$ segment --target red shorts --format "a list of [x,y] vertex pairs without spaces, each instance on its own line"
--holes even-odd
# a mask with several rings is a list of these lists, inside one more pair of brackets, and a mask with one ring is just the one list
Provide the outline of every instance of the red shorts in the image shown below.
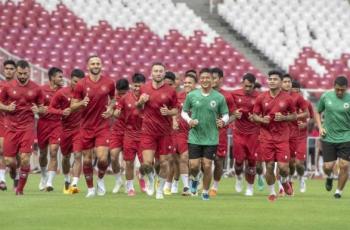
[[290,154],[289,143],[288,141],[282,142],[278,142],[261,140],[260,143],[260,148],[263,160],[266,162],[275,162],[275,161],[284,163],[288,163],[290,159]]
[[142,156],[142,152],[140,149],[140,141],[127,137],[125,137],[123,143],[123,159],[126,161],[134,161],[136,156],[137,155],[140,162],[142,163],[143,161]]
[[31,154],[33,150],[34,138],[34,132],[32,129],[26,130],[17,130],[17,131],[6,129],[4,138],[3,155],[6,157],[16,157],[17,153],[27,153]]
[[38,120],[37,129],[37,133],[38,145],[40,149],[44,149],[45,148],[50,144],[59,144],[60,142],[61,133],[62,133],[61,121],[46,120],[40,119]]
[[71,153],[77,153],[81,152],[82,149],[80,135],[80,130],[78,129],[74,129],[76,130],[65,130],[62,132],[60,146],[62,154],[63,156],[68,155]]
[[172,136],[173,141],[173,145],[176,153],[181,154],[188,152],[188,133],[180,132],[176,133]]
[[173,146],[172,139],[171,135],[155,135],[141,134],[140,140],[140,147],[142,151],[147,150],[151,150],[155,151],[155,156],[157,159],[161,155],[167,155],[172,153],[173,151]]
[[257,161],[258,157],[257,151],[258,143],[258,138],[259,134],[258,133],[250,134],[245,134],[239,133],[236,131],[233,136],[234,144],[233,143],[234,149],[234,158],[237,162],[241,163],[247,160],[253,161]]
[[261,162],[265,161],[263,159],[263,157],[261,153],[260,147],[260,143],[257,139],[256,153],[257,157],[256,161]]
[[109,148],[111,149],[122,148],[123,146],[124,134],[117,134],[113,133],[113,130],[110,137],[110,139]]
[[228,144],[227,135],[227,129],[221,129],[223,130],[219,130],[219,142],[217,147],[217,151],[216,155],[221,158],[225,158],[227,154],[227,148]]
[[307,137],[303,136],[296,136],[298,137],[294,137],[289,140],[290,152],[290,156],[291,158],[295,158],[298,160],[303,161],[306,159],[306,155],[307,147],[306,148],[307,142]]
[[109,127],[105,127],[107,128],[95,129],[85,129],[81,128],[80,132],[80,136],[81,140],[82,150],[92,149],[96,147],[101,147],[99,146],[108,147],[109,145],[110,131]]

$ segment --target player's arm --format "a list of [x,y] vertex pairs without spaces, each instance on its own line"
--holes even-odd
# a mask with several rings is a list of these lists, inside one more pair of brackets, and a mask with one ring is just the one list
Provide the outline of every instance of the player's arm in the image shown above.
[[82,85],[78,83],[80,83],[79,81],[75,88],[73,94],[73,98],[72,98],[70,106],[71,112],[74,112],[86,107],[89,103],[90,100],[88,96],[86,95],[84,95],[84,89]]
[[9,105],[5,105],[4,102],[7,101],[8,97],[7,91],[5,87],[4,88],[4,89],[0,91],[0,111],[9,112],[11,112],[15,110],[16,109],[16,105],[15,102],[10,103]]
[[[221,118],[217,119],[216,122],[218,127],[221,128],[229,124],[230,117],[229,113],[228,102],[223,96],[219,103],[219,112],[221,116]],[[233,108],[230,108],[231,111],[233,111]]]
[[106,110],[102,113],[102,117],[104,118],[108,118],[112,116],[113,116],[114,112],[114,108],[116,100],[114,98],[110,98],[108,105],[106,106]]
[[68,107],[64,109],[61,108],[61,102],[63,98],[64,97],[60,94],[56,93],[53,97],[50,104],[48,109],[48,113],[53,114],[64,116],[66,116],[70,115],[71,111],[71,109],[72,108]]
[[253,108],[252,119],[254,122],[262,124],[269,124],[270,122],[270,116],[267,115],[263,116],[262,113],[263,109],[262,108],[262,96],[258,96]]

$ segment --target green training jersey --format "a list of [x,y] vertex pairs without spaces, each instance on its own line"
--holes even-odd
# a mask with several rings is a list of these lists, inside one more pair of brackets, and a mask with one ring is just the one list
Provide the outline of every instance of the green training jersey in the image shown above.
[[217,91],[213,90],[207,95],[203,95],[201,89],[197,89],[187,94],[185,102],[183,106],[183,110],[191,114],[191,118],[198,120],[198,125],[190,129],[189,134],[188,143],[192,144],[201,145],[218,145],[218,129],[216,123],[216,119],[221,117],[224,114],[228,114],[228,108],[224,96]]
[[342,143],[350,141],[350,94],[346,92],[343,98],[341,99],[337,97],[335,91],[330,91],[323,93],[318,104],[317,105],[317,109],[319,113],[323,112],[324,116],[323,126],[326,131],[326,135],[321,139],[327,142],[336,143]]

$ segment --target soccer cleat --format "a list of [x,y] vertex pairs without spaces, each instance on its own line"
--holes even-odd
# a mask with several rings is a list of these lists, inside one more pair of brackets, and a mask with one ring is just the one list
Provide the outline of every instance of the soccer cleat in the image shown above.
[[143,191],[145,193],[146,192],[146,188],[145,181],[142,177],[140,180],[139,178],[139,185],[142,193]]
[[154,182],[154,177],[152,174],[150,177],[149,175],[146,185],[146,192],[148,196],[152,196],[154,193],[154,186],[155,180]]
[[0,190],[5,191],[7,190],[7,187],[5,182],[4,181],[0,181]]
[[192,180],[191,183],[191,190],[192,196],[196,196],[197,194],[197,187],[199,182],[194,180]]
[[163,193],[161,193],[157,192],[156,194],[156,198],[157,200],[162,199],[164,199]]
[[20,196],[24,195],[23,191],[20,191],[16,189],[16,196]]
[[285,182],[287,183],[282,183],[283,189],[285,193],[285,194],[290,196],[293,195],[293,190],[289,182]]
[[268,196],[268,200],[271,202],[273,202],[277,200],[277,196],[275,194],[271,194]]
[[306,185],[305,180],[300,180],[300,191],[301,193],[305,193],[306,191]]
[[258,189],[259,191],[263,191],[264,187],[264,181],[262,176],[258,176]]
[[172,195],[171,189],[169,188],[164,187],[164,192],[163,190],[164,194],[165,195]]
[[241,179],[236,178],[235,188],[236,192],[240,193],[241,191],[242,193],[243,188],[242,183],[243,185],[243,180]]
[[122,178],[119,178],[118,181],[117,179],[114,187],[112,191],[113,194],[114,192],[114,194],[119,192],[119,191],[123,184],[123,182]]
[[279,191],[278,196],[280,197],[284,197],[285,196],[285,192],[283,188],[280,188]]
[[209,190],[209,196],[211,197],[215,197],[217,194],[217,190],[212,188]]
[[202,195],[201,196],[203,201],[209,201],[210,199],[210,197],[208,193],[202,193]]
[[50,186],[50,185],[46,187],[46,191],[48,192],[52,192],[54,190],[53,186]]
[[245,192],[245,196],[253,196],[254,192],[252,188],[247,188]]
[[69,190],[70,194],[75,194],[80,192],[80,189],[75,185],[71,186],[70,186]]
[[130,189],[127,193],[127,195],[131,197],[136,195],[136,193],[134,189]]
[[64,185],[63,192],[63,194],[71,194],[70,187],[70,183],[66,181]]
[[178,183],[179,182],[175,181],[172,183],[171,190],[172,195],[173,194],[177,194],[178,192]]
[[104,196],[106,192],[106,190],[104,180],[103,178],[98,178],[97,181],[97,195],[100,196]]
[[326,178],[326,180],[325,187],[327,191],[331,191],[333,186],[333,178]]
[[41,191],[45,191],[46,189],[47,177],[41,177],[41,179],[39,185],[39,190]]
[[341,194],[339,193],[335,193],[334,196],[334,198],[339,199],[341,198]]
[[188,187],[184,187],[182,192],[182,196],[190,196],[191,194],[190,189]]
[[95,188],[88,188],[88,192],[86,196],[86,198],[90,198],[95,196],[96,195],[95,192]]

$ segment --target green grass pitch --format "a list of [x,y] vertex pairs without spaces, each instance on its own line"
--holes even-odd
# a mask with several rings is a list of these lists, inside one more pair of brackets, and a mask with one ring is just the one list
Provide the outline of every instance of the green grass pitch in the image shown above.
[[62,195],[63,177],[59,176],[55,178],[55,191],[50,193],[38,191],[39,175],[30,175],[25,191],[25,195],[21,197],[16,197],[13,191],[0,192],[0,230],[27,230],[25,229],[42,230],[54,229],[91,230],[99,229],[104,230],[110,229],[117,230],[126,229],[130,230],[193,229],[205,230],[248,229],[255,230],[259,229],[304,230],[316,229],[343,230],[350,229],[350,195],[345,191],[341,200],[335,200],[330,192],[325,192],[323,180],[307,180],[307,193],[303,194],[298,192],[297,184],[295,197],[283,197],[272,203],[267,200],[267,193],[266,188],[263,192],[255,191],[255,197],[246,197],[242,194],[238,194],[233,191],[234,180],[229,178],[223,179],[220,185],[218,196],[208,201],[203,201],[198,197],[183,197],[179,195],[166,196],[164,200],[157,200],[139,192],[138,183],[135,184],[137,195],[129,198],[123,191],[116,195],[111,193],[115,181],[112,176],[106,176],[106,185],[109,192],[103,197],[97,197],[90,199],[85,199],[86,189],[85,182],[82,178],[80,182],[81,193],[74,195]]

